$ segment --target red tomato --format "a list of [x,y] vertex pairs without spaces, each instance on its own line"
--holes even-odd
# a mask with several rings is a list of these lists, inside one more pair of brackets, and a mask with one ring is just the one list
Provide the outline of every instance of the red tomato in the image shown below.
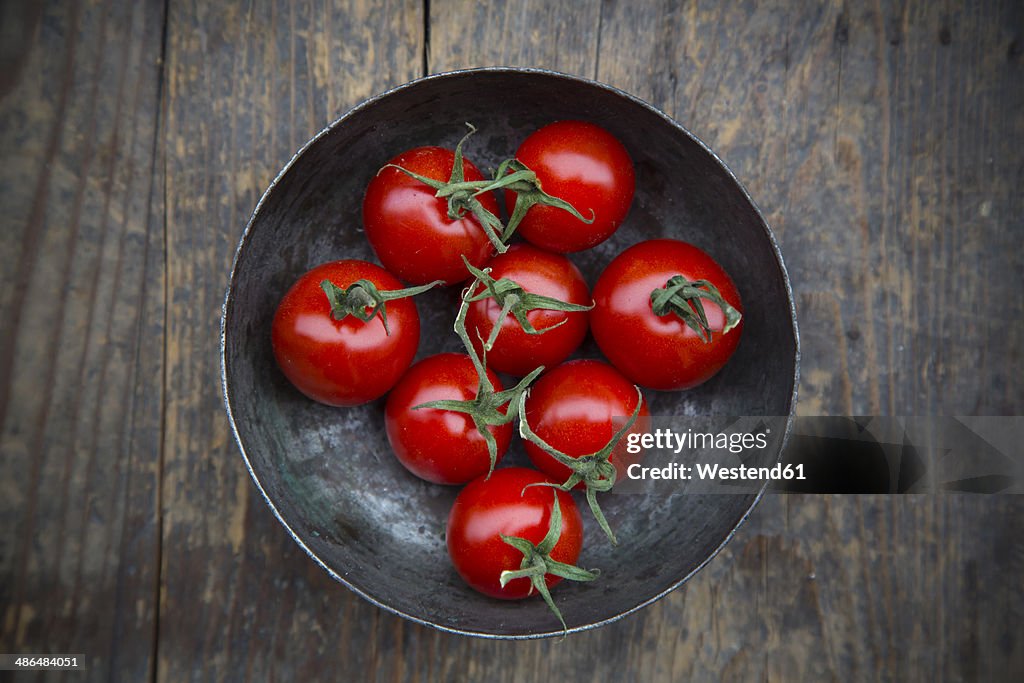
[[[464,255],[476,267],[486,262],[494,250],[485,232],[475,217],[467,213],[463,218],[453,221],[448,216],[447,200],[435,196],[434,189],[396,168],[385,167],[375,176],[368,186],[363,203],[363,218],[366,235],[382,264],[401,279],[414,284],[423,284],[436,280],[443,280],[450,285],[461,282],[469,276],[460,256]],[[447,181],[451,176],[455,157],[453,151],[438,147],[420,147],[408,151],[392,159],[390,163],[432,179]],[[472,163],[464,159],[464,176],[466,181],[477,181],[485,178]],[[498,214],[497,201],[491,192],[477,197],[488,211]]]
[[742,320],[730,331],[723,333],[727,318],[719,304],[701,298],[710,331],[709,342],[673,313],[657,316],[652,309],[651,292],[664,287],[670,278],[679,274],[689,281],[706,280],[713,284],[727,303],[742,315],[741,299],[735,285],[723,269],[707,254],[693,245],[673,239],[656,239],[637,244],[624,251],[606,267],[594,289],[595,308],[591,315],[591,325],[595,339],[606,357],[630,380],[645,387],[666,391],[692,388],[704,382],[720,370],[737,348],[742,334]]
[[[592,247],[608,239],[624,220],[633,198],[635,183],[633,163],[625,147],[607,131],[595,124],[579,121],[560,121],[546,126],[531,134],[517,150],[515,157],[536,173],[544,192],[568,202],[585,217],[594,219],[590,225],[564,210],[550,206],[536,205],[532,206],[518,227],[518,232],[533,244],[558,253],[576,252]],[[506,194],[506,203],[511,213],[515,204],[515,194],[510,192]]]
[[[489,472],[490,462],[486,441],[469,415],[461,412],[429,408],[413,409],[417,405],[436,400],[473,400],[477,395],[478,377],[470,356],[453,353],[443,353],[423,359],[409,369],[389,395],[385,410],[385,425],[388,438],[398,460],[413,474],[430,482],[442,484],[463,484]],[[501,460],[511,441],[514,426],[510,423],[488,427],[497,441],[497,459]],[[504,389],[493,372],[487,373],[496,393]]]
[[[540,334],[527,334],[512,314],[506,316],[493,346],[487,355],[487,365],[498,371],[522,377],[541,365],[552,367],[567,358],[582,342],[588,329],[588,311],[563,311],[535,309],[526,313],[527,320],[537,330],[547,330]],[[565,256],[541,250],[525,244],[518,244],[510,247],[506,253],[498,255],[488,264],[494,279],[508,278],[521,286],[525,292],[550,297],[565,302],[587,306],[591,304],[589,290],[578,268]],[[481,337],[487,340],[502,309],[493,297],[470,303],[467,313],[466,328],[478,354],[482,352]]]
[[[575,564],[580,553],[583,539],[582,519],[576,504],[568,493],[546,486],[526,486],[538,482],[550,482],[542,474],[530,469],[513,467],[495,470],[489,479],[480,478],[467,485],[459,494],[449,515],[446,536],[448,551],[456,570],[471,587],[489,596],[505,599],[521,599],[531,593],[531,581],[527,578],[512,579],[502,588],[499,581],[501,572],[519,570],[524,554],[502,540],[501,535],[523,538],[535,545],[539,544],[548,532],[555,495],[557,495],[562,515],[562,531],[549,556],[560,563]],[[549,588],[560,582],[562,578],[546,573],[544,582]]]
[[402,289],[402,283],[376,264],[355,260],[341,260],[320,265],[303,275],[283,297],[273,319],[271,335],[272,346],[278,365],[289,380],[306,396],[323,403],[336,406],[352,406],[362,404],[382,396],[395,384],[409,366],[417,351],[420,333],[420,320],[414,302],[408,298],[387,302],[385,309],[389,335],[379,315],[366,322],[350,316],[340,320],[334,319],[329,301],[321,286],[323,279],[344,288],[361,279],[369,280],[381,291]]
[[[634,385],[611,366],[601,360],[581,359],[564,363],[546,372],[533,384],[525,404],[525,418],[533,432],[553,448],[574,457],[592,454],[603,449],[636,409],[638,392]],[[557,482],[562,483],[569,479],[571,470],[532,442],[524,441],[526,452],[533,464]],[[649,409],[644,399],[637,421],[629,431],[643,431]],[[614,454],[610,461],[615,464]]]

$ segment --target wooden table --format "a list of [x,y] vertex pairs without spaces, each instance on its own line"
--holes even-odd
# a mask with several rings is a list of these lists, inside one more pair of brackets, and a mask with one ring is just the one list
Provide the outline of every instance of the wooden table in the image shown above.
[[361,99],[427,73],[492,64],[540,66],[596,78],[649,100],[708,142],[741,178],[779,236],[797,297],[803,344],[801,414],[1004,415],[1023,413],[1024,7],[1020,2],[932,3],[673,2],[473,3],[410,0],[39,2],[5,2],[0,10],[0,326],[0,652],[83,652],[93,680],[476,680],[499,681],[572,680],[1020,680],[1024,670],[1024,502],[1013,496],[768,496],[724,552],[682,590],[619,623],[560,642],[495,642],[451,636],[395,618],[332,582],[286,535],[255,490],[229,432],[218,381],[218,318],[233,249],[263,189],[302,142]]

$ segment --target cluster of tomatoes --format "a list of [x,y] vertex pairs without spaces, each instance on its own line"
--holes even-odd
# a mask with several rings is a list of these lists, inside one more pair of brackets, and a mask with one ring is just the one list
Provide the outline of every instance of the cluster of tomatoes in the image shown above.
[[[280,368],[297,388],[312,399],[335,406],[356,406],[388,394],[384,416],[388,438],[398,460],[414,475],[437,484],[464,485],[450,513],[445,541],[455,569],[474,588],[495,598],[518,599],[537,591],[561,620],[548,589],[563,579],[590,581],[597,575],[576,566],[583,540],[582,516],[569,490],[580,488],[598,523],[613,543],[616,539],[596,499],[615,483],[614,447],[648,410],[641,387],[669,392],[694,387],[717,372],[737,348],[743,323],[739,294],[726,272],[700,248],[674,239],[641,241],[620,253],[602,272],[592,292],[568,255],[609,240],[626,217],[636,188],[633,164],[625,146],[603,128],[583,121],[560,121],[537,130],[487,179],[462,153],[464,138],[454,150],[434,146],[414,148],[390,160],[370,182],[364,198],[363,228],[383,267],[358,259],[326,263],[304,274],[283,297],[273,321],[272,344]],[[420,320],[412,296],[436,286],[464,285],[454,327],[466,352],[431,355],[411,366],[420,341]],[[495,467],[510,445],[517,425],[533,468]],[[567,360],[590,330],[607,360]],[[496,372],[522,378],[507,390]],[[498,194],[503,196],[509,219],[499,219]],[[526,241],[510,244],[513,233]]]

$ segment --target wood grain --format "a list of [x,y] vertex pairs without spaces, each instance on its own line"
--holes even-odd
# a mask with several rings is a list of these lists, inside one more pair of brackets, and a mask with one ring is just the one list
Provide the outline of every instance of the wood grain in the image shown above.
[[1019,680],[1023,677],[1024,502],[1000,496],[768,496],[725,550],[681,590],[621,622],[559,642],[495,642],[451,636],[392,617],[330,580],[288,537],[255,491],[229,433],[220,398],[216,333],[232,252],[260,193],[296,149],[329,121],[364,98],[428,72],[498,64],[546,67],[596,78],[648,99],[705,140],[741,178],[779,236],[797,295],[803,346],[800,412],[807,414],[1022,414],[1022,196],[1024,7],[1017,3],[849,3],[617,1],[488,3],[345,0],[132,3],[0,4],[0,421],[0,651],[86,652],[91,680],[386,680],[390,681]]
[[[1009,243],[1023,228],[1019,211],[1022,90],[1019,60],[1010,46],[1021,29],[1020,9],[991,3],[952,13],[934,5],[798,8],[792,3],[605,3],[598,9],[600,54],[571,69],[552,31],[517,42],[504,31],[510,23],[494,16],[472,26],[453,22],[443,7],[431,25],[431,67],[500,64],[512,53],[520,64],[566,70],[599,79],[650,100],[710,144],[741,178],[779,235],[798,298],[803,341],[802,414],[1014,414],[1024,404],[1020,376],[1022,256]],[[604,660],[610,650],[629,663],[623,671],[597,670],[601,680],[716,680],[844,680],[1009,679],[1024,669],[1022,643],[999,630],[1022,616],[1016,578],[1024,567],[1018,542],[1021,505],[1015,498],[932,497],[923,499],[776,495],[767,499],[722,555],[679,592],[625,623],[573,639],[573,649]],[[522,646],[531,655],[519,662],[486,644],[471,644],[471,661],[502,661],[487,677],[516,681],[530,676],[540,655],[544,674],[572,677],[579,663],[538,643]],[[444,48],[457,40],[451,25],[461,34],[478,36],[471,51]],[[558,11],[553,3],[527,3],[521,14],[543,16]],[[983,300],[1008,306],[1009,318],[987,319]],[[588,31],[590,4],[579,24]]]
[[83,653],[94,677],[145,681],[153,667],[159,534],[157,511],[163,375],[163,222],[161,164],[157,147],[162,4],[109,2],[84,5],[63,3],[4,5],[4,32],[20,39],[5,43],[0,124],[0,195],[3,249],[0,253],[3,332],[0,339],[1,499],[0,559],[1,649],[5,652]]
[[331,120],[366,97],[418,76],[423,64],[423,19],[419,2],[381,4],[340,0],[333,2],[171,3],[167,22],[167,77],[166,176],[168,275],[166,432],[163,444],[163,535],[157,680],[312,680],[331,670],[352,672],[372,670],[402,634],[392,621],[384,634],[379,611],[330,580],[285,534],[254,487],[228,429],[219,386],[218,333],[221,308],[234,249],[260,194],[296,150]]

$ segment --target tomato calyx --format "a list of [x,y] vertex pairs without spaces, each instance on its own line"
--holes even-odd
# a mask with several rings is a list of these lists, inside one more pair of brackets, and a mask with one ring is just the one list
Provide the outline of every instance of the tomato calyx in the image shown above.
[[[472,214],[480,224],[492,245],[498,253],[505,253],[508,248],[508,241],[531,206],[538,204],[551,206],[567,211],[588,225],[596,219],[592,209],[590,219],[585,218],[577,209],[567,202],[544,192],[535,172],[514,158],[502,161],[491,180],[465,181],[462,147],[466,140],[476,132],[476,127],[467,122],[468,132],[456,145],[454,163],[451,175],[447,181],[437,180],[414,172],[394,164],[388,164],[381,168],[394,168],[434,189],[436,197],[447,200],[449,220],[461,220],[467,212]],[[513,191],[517,196],[514,209],[506,226],[496,215],[484,207],[478,196],[500,190]]]
[[446,182],[427,177],[393,164],[386,165],[382,168],[394,168],[434,189],[436,197],[448,200],[448,218],[453,221],[460,220],[469,212],[476,218],[493,246],[500,253],[504,253],[508,248],[502,237],[505,229],[500,219],[485,207],[477,197],[489,191],[488,185],[493,181],[465,181],[462,147],[466,140],[476,132],[476,128],[467,122],[469,131],[459,142],[455,149],[455,157],[451,175]]
[[319,283],[330,304],[332,320],[341,321],[350,315],[366,323],[379,315],[386,333],[390,335],[386,313],[386,302],[420,294],[438,285],[444,285],[443,281],[439,280],[420,286],[396,290],[379,290],[373,282],[365,279],[358,280],[343,289],[326,278]]
[[492,473],[497,461],[497,443],[489,427],[512,423],[519,415],[523,397],[530,384],[544,369],[544,365],[534,369],[512,388],[497,392],[489,378],[486,367],[486,348],[482,359],[476,352],[466,329],[465,322],[470,301],[470,294],[476,288],[477,280],[462,292],[462,302],[453,327],[463,343],[477,373],[479,382],[476,397],[471,400],[440,400],[427,402],[413,407],[413,410],[428,408],[461,412],[470,416],[487,445],[490,464],[487,477]]
[[572,490],[581,481],[586,488],[586,498],[591,511],[599,525],[613,545],[618,545],[617,539],[597,501],[596,493],[612,490],[618,473],[610,460],[613,450],[618,443],[637,421],[643,404],[643,395],[639,387],[635,387],[637,391],[637,404],[632,413],[625,423],[602,448],[593,453],[575,457],[557,449],[546,442],[532,430],[527,421],[525,404],[527,393],[520,397],[519,411],[522,417],[519,423],[520,435],[546,452],[559,462],[569,468],[572,472],[569,478],[561,484],[536,483],[530,486],[548,486],[566,491]]
[[[497,444],[494,436],[488,427],[508,424],[516,419],[519,405],[518,397],[524,393],[529,385],[543,370],[543,365],[524,377],[515,387],[497,393],[484,372],[479,373],[480,381],[475,399],[469,400],[461,400],[447,399],[432,401],[414,406],[413,411],[427,408],[465,413],[470,416],[478,430],[484,438],[487,445],[490,464],[487,477],[492,473],[497,461]],[[505,411],[500,410],[505,406]]]
[[554,500],[547,533],[537,546],[525,539],[513,536],[499,535],[502,541],[523,553],[523,557],[519,569],[502,571],[499,578],[500,587],[504,588],[510,581],[521,578],[529,578],[531,585],[530,593],[536,589],[562,624],[563,632],[567,632],[567,626],[560,611],[553,601],[545,580],[545,575],[549,574],[569,580],[589,582],[595,580],[600,574],[599,570],[586,570],[577,566],[556,561],[550,555],[562,533],[562,514],[557,492],[553,492]]
[[701,299],[707,299],[720,307],[725,317],[725,325],[722,330],[722,334],[726,334],[738,325],[743,315],[725,300],[717,288],[708,280],[691,281],[679,274],[670,278],[665,286],[652,291],[650,297],[652,310],[655,314],[662,317],[673,314],[680,318],[707,344],[712,340],[712,334]]
[[591,208],[591,217],[587,219],[567,201],[550,195],[543,191],[540,181],[535,173],[519,160],[512,158],[501,163],[495,173],[495,181],[484,189],[487,191],[501,189],[517,194],[514,208],[502,236],[507,241],[514,233],[530,208],[537,204],[551,206],[568,212],[581,221],[587,224],[592,224],[597,216]]
[[[574,304],[551,297],[526,292],[521,285],[509,278],[494,279],[490,274],[491,268],[478,269],[471,265],[463,256],[467,269],[483,287],[481,291],[470,295],[468,301],[475,302],[492,297],[502,309],[489,336],[482,346],[485,352],[491,350],[501,329],[501,322],[509,315],[513,316],[525,333],[533,335],[539,335],[554,329],[568,322],[567,318],[539,330],[534,327],[527,317],[528,312],[536,309],[570,312],[588,311],[594,308],[593,302],[589,305]],[[473,284],[471,291],[476,289],[476,283]]]

